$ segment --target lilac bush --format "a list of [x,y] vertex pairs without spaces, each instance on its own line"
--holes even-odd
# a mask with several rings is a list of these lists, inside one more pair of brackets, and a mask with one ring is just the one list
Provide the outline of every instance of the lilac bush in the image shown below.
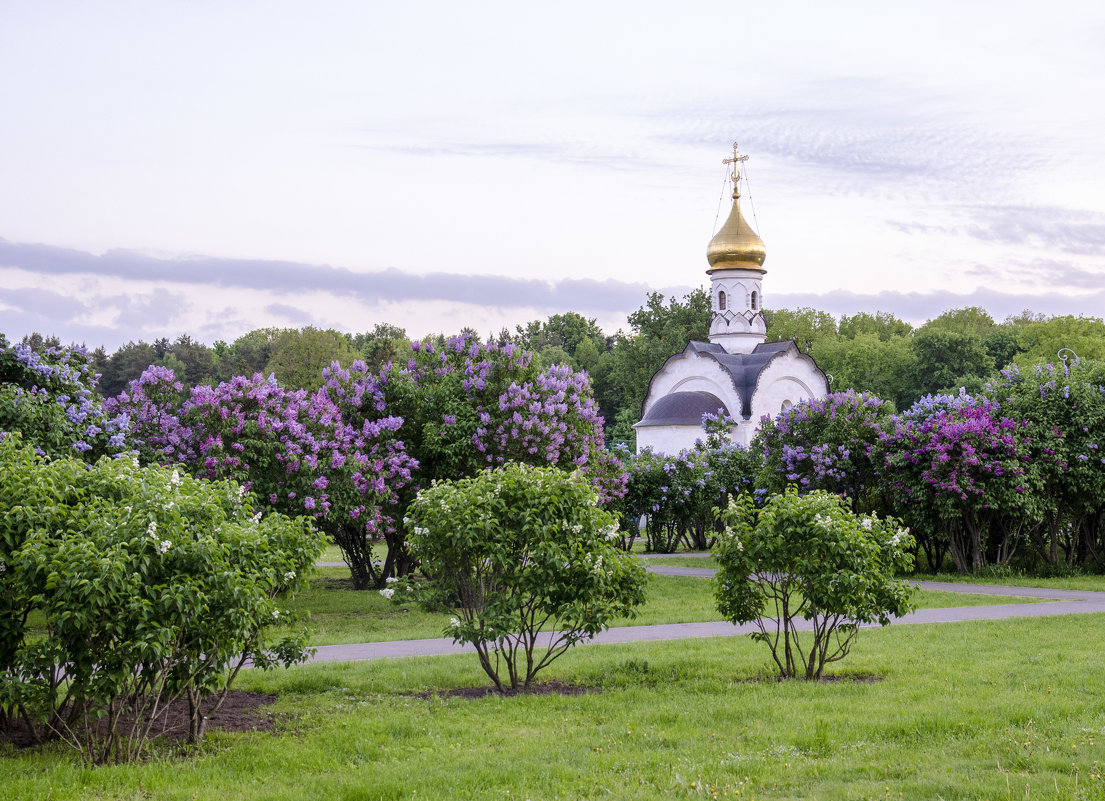
[[894,411],[892,404],[875,396],[849,389],[819,398],[806,400],[780,413],[773,419],[765,417],[753,445],[763,451],[763,466],[756,484],[774,494],[793,483],[802,493],[818,489],[848,497],[855,511],[871,511],[879,506],[879,469],[872,457],[881,434],[890,428]]
[[183,403],[176,405],[173,394],[179,390],[170,371],[153,367],[116,399],[117,408],[130,410],[137,422],[136,433],[150,459],[163,463],[183,462],[194,475],[210,479],[231,478],[282,514],[308,516],[341,547],[351,570],[354,586],[359,589],[382,585],[391,570],[390,562],[379,568],[372,562],[371,543],[396,529],[394,508],[416,465],[395,433],[403,421],[387,415],[375,420],[347,418],[335,400],[342,398],[325,387],[312,396],[303,390],[288,391],[271,376],[236,377],[213,387],[197,385]]
[[42,455],[58,458],[73,456],[90,463],[106,455],[119,455],[128,449],[126,437],[129,421],[126,415],[105,408],[95,391],[98,376],[92,372],[91,354],[83,347],[48,347],[38,351],[22,343],[10,344],[4,335],[0,333],[0,436],[7,432],[18,432]]
[[713,546],[720,528],[715,522],[714,509],[726,507],[729,497],[752,490],[753,477],[759,466],[757,454],[736,443],[726,442],[712,447],[700,441],[696,446],[672,455],[657,454],[648,449],[627,460],[628,485],[623,504],[627,519],[634,521],[647,516],[646,533],[649,551],[671,553],[681,544],[692,550],[707,550]]
[[130,381],[126,389],[117,396],[106,398],[103,408],[110,414],[125,414],[129,422],[129,438],[144,463],[191,463],[195,456],[191,433],[179,420],[180,407],[186,395],[183,385],[176,377],[173,369],[151,364],[138,379]]
[[1010,415],[1025,420],[1026,453],[1035,467],[1046,503],[1042,504],[1042,524],[1030,530],[1030,540],[1040,557],[1049,565],[1072,565],[1088,561],[1105,565],[1105,362],[1074,359],[1070,362],[1039,364],[1022,372],[1016,365],[1002,372],[1001,377],[988,388]]
[[[397,508],[399,520],[419,488],[429,487],[435,480],[451,480],[513,461],[580,471],[589,476],[605,500],[619,496],[623,473],[602,451],[603,427],[587,376],[558,365],[544,371],[534,364],[530,353],[509,343],[485,342],[463,335],[436,342],[413,342],[405,361],[388,364],[376,375],[359,363],[347,370],[331,367],[323,388],[348,420],[370,422],[391,418],[402,420],[396,432],[418,464],[411,484],[400,490]],[[404,530],[389,531],[389,556],[401,576],[414,565],[404,549]]]
[[1003,565],[1012,557],[1026,530],[1036,519],[1039,500],[1036,475],[1027,451],[1024,421],[1001,415],[998,406],[983,398],[957,408],[943,408],[925,418],[917,409],[915,414],[901,417],[894,430],[883,434],[880,449],[890,491],[903,514],[910,522],[919,521],[928,527],[938,527],[946,533],[949,550],[958,571],[964,575],[992,564]]

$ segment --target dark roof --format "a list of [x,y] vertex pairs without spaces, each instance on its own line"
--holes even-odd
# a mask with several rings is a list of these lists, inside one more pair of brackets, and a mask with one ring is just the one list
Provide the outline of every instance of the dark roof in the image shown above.
[[663,397],[652,406],[647,415],[637,426],[686,425],[701,426],[704,413],[716,414],[719,410],[728,415],[729,411],[721,400],[711,393],[700,391],[688,391],[686,392],[676,392]]
[[[690,353],[712,358],[729,374],[734,387],[740,395],[742,406],[739,414],[746,420],[752,417],[751,402],[761,374],[765,367],[777,356],[791,351],[799,358],[809,362],[814,369],[820,371],[811,357],[799,351],[793,341],[760,343],[749,353],[729,353],[719,344],[696,341],[691,341],[684,351],[670,358],[668,362]],[[654,409],[665,401],[667,396],[654,403]],[[674,393],[674,395],[687,394],[710,394],[708,393]],[[654,416],[651,408],[648,415],[649,421]]]

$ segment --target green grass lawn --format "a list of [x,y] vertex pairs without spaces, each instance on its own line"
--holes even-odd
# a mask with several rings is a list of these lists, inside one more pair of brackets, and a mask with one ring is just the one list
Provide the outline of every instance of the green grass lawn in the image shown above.
[[919,580],[1011,586],[1018,586],[1105,592],[1105,575],[1099,574],[1076,575],[1059,577],[1042,578],[1023,575],[979,576],[962,576],[952,573],[942,573],[940,574],[919,574],[909,577],[914,580]]
[[659,565],[698,568],[704,568],[717,569],[719,565],[713,556],[701,557],[670,555],[662,556],[649,556],[642,559],[642,563],[648,565]]
[[[358,592],[350,589],[347,568],[319,568],[310,588],[281,605],[295,612],[309,615],[307,621],[313,631],[311,641],[314,646],[402,639],[417,639],[442,637],[448,624],[449,615],[422,612],[414,603],[404,608],[384,599],[375,591]],[[652,575],[648,586],[646,602],[635,619],[621,619],[613,625],[645,625],[668,623],[713,621],[721,619],[714,602],[712,582],[702,578]],[[1024,602],[1025,600],[998,596],[919,591],[915,599],[922,609]]]
[[852,655],[832,668],[847,680],[829,683],[771,681],[768,649],[743,637],[575,648],[542,675],[596,690],[584,696],[487,697],[475,701],[413,694],[487,683],[472,654],[363,663],[314,665],[242,676],[237,687],[278,693],[276,733],[213,734],[193,759],[163,752],[141,765],[80,770],[61,746],[0,758],[0,797],[15,799],[338,799],[646,799],[701,798],[805,799],[1105,799],[1105,686],[1101,680],[1100,644],[1105,638],[1105,614],[900,627],[862,631]]

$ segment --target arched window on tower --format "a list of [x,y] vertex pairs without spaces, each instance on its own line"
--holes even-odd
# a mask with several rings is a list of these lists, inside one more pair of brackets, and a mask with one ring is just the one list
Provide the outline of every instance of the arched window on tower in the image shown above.
[[719,291],[718,296],[718,305],[719,311],[723,311],[727,309],[727,304],[726,293],[723,291]]
[[758,307],[758,292],[754,291],[751,294],[751,310],[756,311]]

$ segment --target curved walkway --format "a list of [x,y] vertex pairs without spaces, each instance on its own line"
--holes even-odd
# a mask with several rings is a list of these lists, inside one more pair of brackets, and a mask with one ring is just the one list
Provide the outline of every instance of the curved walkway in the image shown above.
[[[1048,600],[1052,603],[1022,603],[918,610],[894,620],[895,624],[945,623],[965,621],[1105,612],[1105,592],[924,581],[911,583],[923,589],[970,594],[983,594]],[[450,637],[325,646],[318,646],[309,662],[356,661],[389,658],[435,655],[475,651],[472,646],[454,644]],[[753,632],[754,624],[736,625],[723,621],[618,627],[605,630],[588,642],[602,644],[729,636]],[[646,569],[657,574],[708,578],[714,575],[714,569],[651,565]],[[809,629],[808,621],[798,621],[799,629]]]

